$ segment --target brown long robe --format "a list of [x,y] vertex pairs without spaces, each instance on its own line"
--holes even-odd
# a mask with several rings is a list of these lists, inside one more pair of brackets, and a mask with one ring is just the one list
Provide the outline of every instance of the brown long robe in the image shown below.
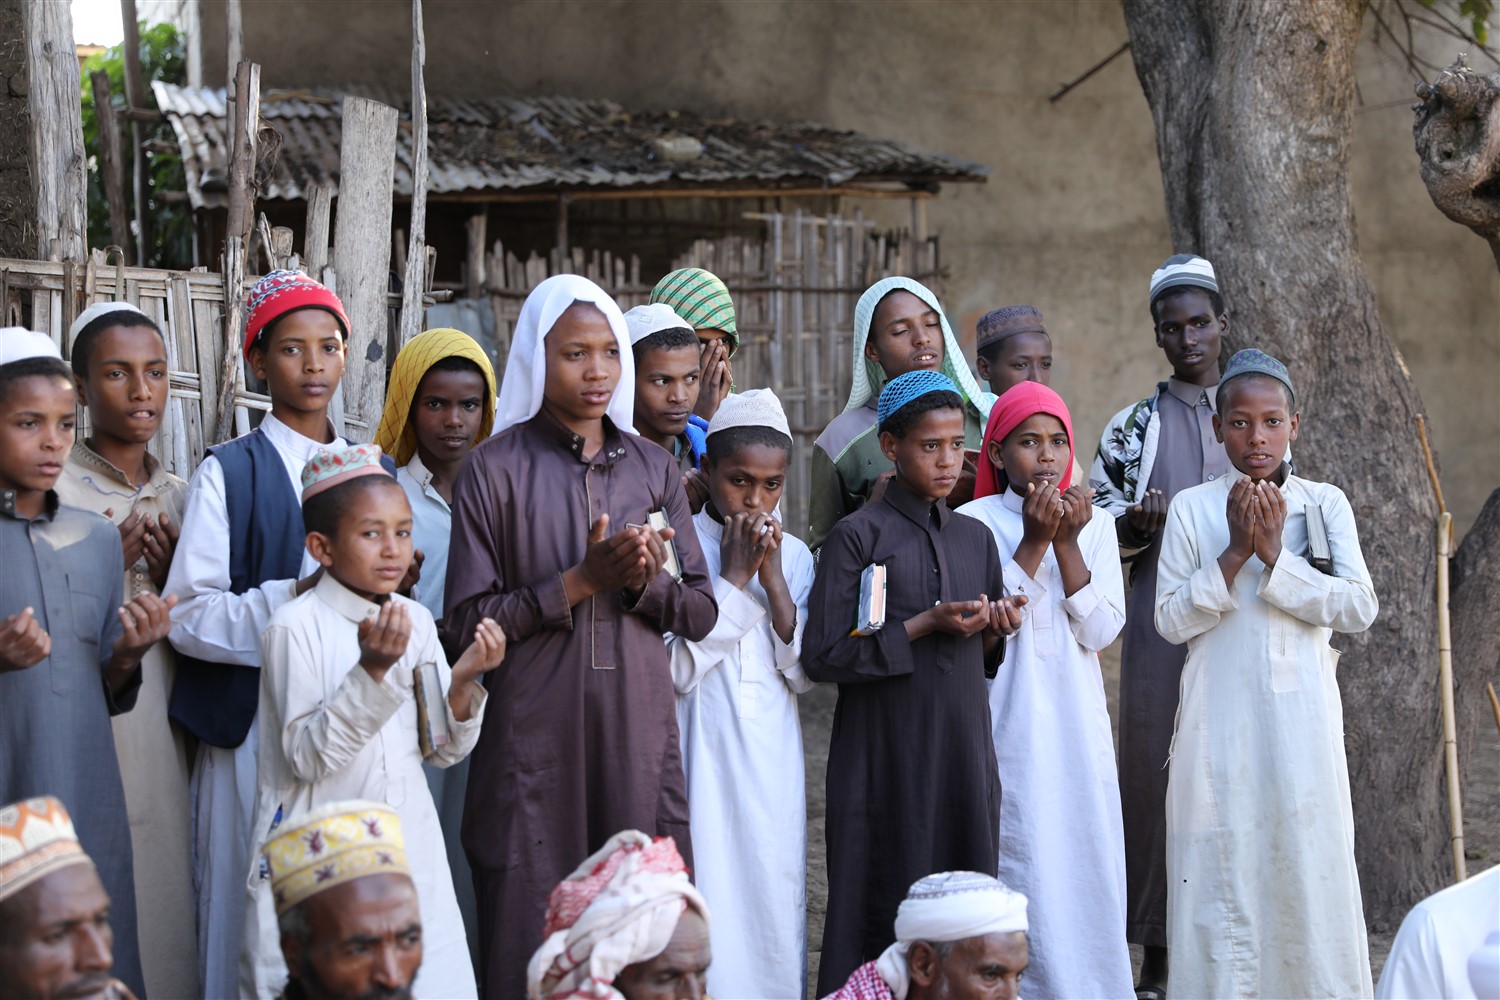
[[[675,461],[665,450],[606,424],[604,445],[591,461],[582,455],[583,440],[544,413],[502,432],[473,450],[455,483],[444,631],[455,649],[464,647],[481,617],[495,618],[509,637],[506,661],[485,679],[491,696],[469,774],[461,838],[472,866],[479,906],[480,982],[485,997],[524,997],[526,963],[541,941],[548,895],[558,882],[616,833],[627,828],[673,837],[691,866],[689,822],[673,690],[663,632],[701,640],[715,625],[717,610]],[[673,526],[683,580],[660,574],[632,607],[620,591],[602,594],[569,608],[561,574],[583,558],[590,524],[607,512],[611,532],[645,522],[649,511],[664,507]]]
[[[997,874],[1001,789],[991,728],[982,638],[936,634],[909,641],[903,621],[939,602],[1003,596],[1003,572],[992,533],[981,522],[915,496],[893,480],[881,499],[836,522],[820,552],[803,643],[803,667],[813,680],[840,684],[828,762],[826,835],[829,891],[817,996],[836,992],[859,966],[874,959],[893,942],[896,910],[913,882],[937,871],[966,870]],[[872,563],[885,563],[888,573],[886,626],[870,636],[852,636],[862,571]]]

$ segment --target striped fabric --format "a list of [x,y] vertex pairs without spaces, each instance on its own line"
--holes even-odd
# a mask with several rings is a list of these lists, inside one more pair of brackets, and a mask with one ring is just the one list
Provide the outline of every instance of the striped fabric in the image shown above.
[[475,440],[476,444],[490,436],[493,426],[497,393],[493,365],[482,348],[472,337],[456,329],[440,328],[426,331],[413,338],[400,350],[394,363],[386,395],[385,404],[375,441],[394,461],[398,467],[405,466],[416,452],[416,434],[409,421],[413,400],[423,377],[431,366],[443,358],[457,356],[473,361],[484,375],[490,397]]
[[700,268],[686,268],[674,271],[662,278],[652,290],[649,302],[667,304],[696,330],[707,329],[722,330],[728,336],[731,355],[737,349],[739,341],[735,310],[729,291],[723,281],[712,273]]
[[1189,254],[1179,254],[1169,258],[1152,274],[1149,290],[1149,302],[1154,303],[1161,294],[1172,288],[1187,286],[1201,288],[1217,293],[1219,289],[1212,263],[1201,257]]

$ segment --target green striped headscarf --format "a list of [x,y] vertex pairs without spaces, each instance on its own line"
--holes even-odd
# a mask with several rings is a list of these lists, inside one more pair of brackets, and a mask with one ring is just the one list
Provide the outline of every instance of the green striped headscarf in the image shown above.
[[650,303],[662,303],[669,306],[695,329],[715,329],[724,331],[729,341],[730,355],[736,351],[739,342],[734,305],[724,282],[709,271],[699,268],[684,268],[669,273],[656,284],[650,296]]

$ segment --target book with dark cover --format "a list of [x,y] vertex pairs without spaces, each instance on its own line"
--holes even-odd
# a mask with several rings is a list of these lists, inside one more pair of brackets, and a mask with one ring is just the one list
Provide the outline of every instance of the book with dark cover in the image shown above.
[[1308,543],[1308,561],[1315,568],[1326,575],[1334,575],[1333,559],[1325,521],[1320,506],[1313,504],[1304,506],[1307,525]]

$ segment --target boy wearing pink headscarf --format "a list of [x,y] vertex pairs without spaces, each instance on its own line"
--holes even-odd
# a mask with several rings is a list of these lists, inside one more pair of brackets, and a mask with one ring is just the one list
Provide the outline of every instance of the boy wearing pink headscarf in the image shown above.
[[1073,431],[1067,406],[1053,390],[1035,381],[1010,387],[991,409],[978,470],[975,500],[958,510],[984,523],[996,537],[1007,593],[1027,596],[1026,619],[989,690],[993,732],[1002,786],[999,878],[1030,898],[1029,919],[1033,933],[1026,991],[1032,997],[1131,996],[1131,963],[1125,935],[1125,872],[1122,822],[1112,735],[1097,653],[1115,639],[1124,624],[1124,592],[1112,516],[1091,504],[1092,490],[1072,483]]

